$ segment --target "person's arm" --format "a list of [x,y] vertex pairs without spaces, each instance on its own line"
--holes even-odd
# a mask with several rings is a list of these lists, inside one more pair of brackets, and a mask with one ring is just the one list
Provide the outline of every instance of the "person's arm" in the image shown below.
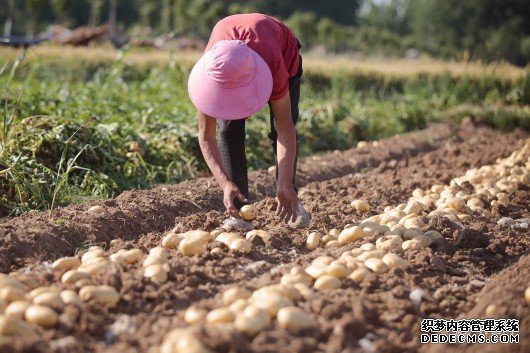
[[219,148],[217,144],[216,135],[216,119],[199,112],[198,111],[199,142],[202,153],[209,168],[223,191],[223,201],[228,213],[232,216],[239,218],[239,214],[232,201],[236,198],[243,202],[247,202],[246,198],[241,193],[235,184],[230,181],[225,170],[223,165]]
[[293,186],[294,167],[296,155],[296,130],[291,115],[291,107],[290,96],[288,93],[278,100],[271,101],[271,108],[274,114],[277,134],[278,134],[277,145],[278,173],[278,182],[277,191],[278,203],[277,214],[283,219],[295,219],[298,198]]

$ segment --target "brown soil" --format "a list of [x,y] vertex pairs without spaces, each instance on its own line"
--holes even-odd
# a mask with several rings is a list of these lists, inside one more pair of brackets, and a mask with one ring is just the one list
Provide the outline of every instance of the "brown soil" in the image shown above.
[[[530,190],[522,185],[508,206],[497,207],[489,218],[476,214],[461,227],[446,219],[431,220],[428,228],[440,231],[447,241],[440,245],[421,251],[409,251],[406,258],[411,267],[376,276],[371,275],[359,285],[345,279],[341,289],[316,293],[314,300],[298,304],[318,317],[318,328],[294,335],[273,325],[252,339],[232,331],[222,331],[200,326],[200,339],[216,352],[404,352],[448,350],[456,347],[423,346],[419,342],[421,318],[483,318],[485,306],[494,303],[500,308],[500,316],[521,319],[520,345],[502,345],[502,350],[508,352],[527,352],[530,335],[529,310],[522,293],[528,284],[530,230],[496,224],[501,217],[530,218]],[[249,255],[225,254],[186,258],[174,252],[170,259],[169,282],[158,286],[143,278],[140,266],[114,267],[112,273],[105,273],[97,281],[115,286],[123,297],[116,308],[104,309],[96,305],[86,305],[83,310],[69,307],[61,314],[59,324],[55,329],[39,330],[35,335],[0,342],[0,352],[145,352],[161,343],[164,335],[172,329],[185,326],[182,312],[191,304],[209,309],[220,305],[220,292],[234,285],[252,289],[275,282],[294,265],[307,265],[313,258],[325,254],[338,254],[345,249],[320,249],[310,252],[305,249],[305,232],[291,230],[276,219],[273,177],[263,170],[251,173],[252,191],[260,212],[254,227],[265,229],[275,237],[268,246],[256,240]],[[508,156],[517,146],[518,141],[529,136],[522,132],[502,133],[481,127],[436,125],[424,131],[379,141],[377,145],[304,159],[299,165],[300,198],[312,216],[311,228],[317,230],[339,228],[362,219],[350,206],[351,199],[362,198],[372,204],[372,214],[381,213],[385,207],[406,201],[415,188],[427,188],[434,184],[445,184],[468,169],[494,163],[497,158]],[[48,213],[32,212],[0,223],[0,272],[34,270],[43,286],[58,280],[49,267],[49,260],[73,254],[91,244],[104,245],[111,253],[122,248],[139,247],[145,251],[159,243],[165,231],[177,225],[184,230],[199,228],[212,231],[224,218],[220,192],[211,177],[174,185],[162,186],[150,190],[126,192],[116,199],[71,206]],[[92,205],[103,205],[106,211],[98,216],[86,212]],[[408,295],[423,289],[422,301],[416,305]],[[487,345],[457,346],[460,351],[478,351]],[[354,248],[360,244],[350,244],[346,248]],[[121,239],[109,246],[112,239]]]

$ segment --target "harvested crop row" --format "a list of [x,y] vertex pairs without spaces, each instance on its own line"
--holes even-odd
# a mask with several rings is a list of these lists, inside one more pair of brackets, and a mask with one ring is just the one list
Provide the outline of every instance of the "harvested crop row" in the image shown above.
[[[270,325],[272,320],[277,317],[278,326],[294,333],[315,327],[317,322],[311,315],[293,304],[300,300],[311,301],[313,294],[310,286],[319,291],[333,290],[342,287],[341,280],[347,277],[359,284],[371,272],[377,274],[386,272],[394,268],[406,269],[407,263],[398,253],[403,251],[420,250],[436,242],[445,242],[443,236],[435,230],[423,232],[428,218],[443,217],[455,222],[462,228],[461,220],[468,220],[472,213],[489,214],[480,197],[496,199],[489,203],[492,207],[499,203],[506,204],[510,201],[506,192],[513,192],[523,185],[530,185],[530,138],[520,150],[514,151],[511,156],[492,165],[470,170],[462,177],[453,179],[450,185],[434,185],[428,190],[416,189],[407,203],[385,209],[384,213],[370,217],[357,226],[349,226],[340,232],[333,230],[319,241],[327,247],[331,244],[335,247],[362,239],[366,233],[378,237],[375,243],[365,243],[358,248],[342,252],[339,259],[328,256],[317,257],[306,269],[295,267],[281,278],[280,284],[264,286],[251,293],[247,290],[235,287],[225,292],[223,296],[225,307],[215,308],[207,314],[197,315],[198,309],[192,307],[186,311],[187,322],[195,325],[205,319],[207,325],[223,324],[223,330],[236,330],[253,337]],[[166,336],[160,348],[160,352],[209,352],[208,348],[201,343],[191,330],[176,329]],[[365,201],[357,200],[351,203],[361,213],[369,211],[369,206]],[[317,233],[310,233],[307,243],[313,248],[313,239],[319,239]],[[181,342],[194,342],[192,350]]]

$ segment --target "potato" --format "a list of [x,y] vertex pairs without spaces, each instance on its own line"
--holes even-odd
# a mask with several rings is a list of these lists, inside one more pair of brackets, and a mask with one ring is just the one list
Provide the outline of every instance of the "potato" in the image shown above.
[[7,317],[15,318],[23,320],[24,318],[25,313],[26,309],[32,304],[29,301],[23,300],[12,301],[5,309],[4,314]]
[[336,240],[340,233],[340,230],[335,228],[332,229],[327,233]]
[[323,275],[318,278],[317,279],[314,284],[314,288],[318,290],[327,290],[336,289],[341,287],[341,281],[337,278],[333,276],[329,275]]
[[103,214],[105,212],[105,208],[103,206],[97,205],[95,206],[93,206],[88,209],[87,212],[93,214]]
[[325,268],[325,274],[330,275],[339,279],[343,279],[346,278],[350,271],[349,271],[347,267],[339,263],[335,262],[334,262],[330,264]]
[[316,232],[311,232],[313,233],[308,234],[306,242],[306,248],[309,250],[315,250],[320,244],[320,234]]
[[491,304],[487,306],[485,310],[485,315],[488,317],[493,317],[498,314],[498,309],[496,305],[495,304]]
[[281,284],[288,285],[293,285],[296,283],[302,283],[308,285],[312,284],[313,280],[312,279],[302,268],[298,267],[295,267],[291,269],[289,273],[283,275],[280,281]]
[[206,249],[204,244],[200,239],[196,238],[193,238],[189,237],[191,238],[186,238],[181,241],[179,245],[179,250],[182,254],[186,256],[190,256],[201,255],[205,253]]
[[218,247],[213,248],[210,252],[210,254],[215,255],[222,255],[224,253],[222,249]]
[[294,285],[277,284],[273,284],[262,287],[258,289],[253,292],[250,300],[253,301],[257,300],[261,300],[266,297],[271,295],[271,293],[276,293],[286,297],[294,301],[301,299],[301,295],[296,289]]
[[206,321],[213,324],[232,323],[235,319],[235,317],[233,313],[228,308],[222,307],[223,308],[219,308],[211,310],[206,316]]
[[407,267],[407,263],[403,258],[396,254],[392,253],[388,253],[383,256],[381,260],[391,269],[396,268],[403,268]]
[[160,347],[157,353],[211,353],[211,351],[203,345],[203,343],[188,330],[184,329],[177,329],[170,332],[166,337],[164,341]]
[[224,292],[222,297],[223,299],[224,304],[228,306],[234,302],[239,299],[248,299],[251,295],[252,294],[248,289],[237,287],[232,287]]
[[83,272],[87,273],[91,275],[96,275],[104,271],[108,268],[108,263],[96,262],[94,261],[89,263],[83,264],[77,269],[79,272]]
[[98,247],[94,247],[93,250],[90,250],[83,254],[81,258],[81,261],[83,264],[88,263],[92,261],[96,258],[103,257],[105,256],[105,252],[102,248]]
[[31,305],[26,309],[25,314],[25,321],[36,324],[43,327],[48,328],[55,326],[58,321],[58,314],[52,309],[46,306],[38,305]]
[[168,259],[168,254],[167,250],[163,247],[158,246],[149,250],[149,253],[142,263],[142,266],[145,267],[155,264],[163,264],[167,263]]
[[415,218],[410,218],[405,220],[403,224],[405,227],[406,228],[422,228],[426,226],[426,225],[420,218],[414,217]]
[[484,204],[482,200],[478,198],[472,198],[467,201],[467,205],[470,209],[474,210],[484,208]]
[[140,249],[129,249],[131,250],[120,249],[114,254],[110,255],[110,260],[115,263],[119,263],[122,264],[122,263],[130,265],[139,262],[142,258],[144,254],[143,253]]
[[208,232],[198,229],[194,230],[191,230],[181,234],[183,237],[193,239],[199,240],[205,245],[212,241],[213,239],[212,235]]
[[364,263],[365,267],[376,273],[383,273],[388,271],[389,269],[387,265],[379,258],[368,258]]
[[243,239],[236,239],[230,244],[229,248],[234,251],[236,252],[240,252],[245,254],[250,253],[251,249],[251,245],[250,244],[247,240]]
[[116,305],[120,301],[120,296],[116,289],[110,286],[106,285],[101,285],[97,286],[93,285],[89,285],[80,289],[79,294],[80,299],[84,301],[92,301],[96,302],[105,306],[111,307]]
[[418,188],[414,190],[413,189],[412,196],[418,198],[425,196],[425,191],[421,189]]
[[268,243],[270,241],[271,237],[271,235],[267,232],[263,230],[253,230],[246,233],[246,239],[248,240],[254,236],[258,236],[266,243]]
[[528,287],[527,287],[524,293],[525,301],[526,299],[527,304],[530,304],[530,286]]
[[285,307],[279,310],[277,315],[278,325],[282,328],[292,332],[297,333],[302,330],[315,327],[316,323],[313,317],[300,308],[293,306]]
[[69,305],[82,306],[82,303],[79,297],[75,291],[71,290],[64,290],[60,292],[61,299],[63,300],[64,304]]
[[0,336],[20,336],[24,335],[26,338],[30,334],[34,334],[33,330],[34,330],[33,326],[29,324],[22,320],[15,317],[11,317],[4,315],[0,315]]
[[364,252],[357,257],[358,260],[361,261],[366,262],[368,259],[373,258],[378,258],[380,259],[386,252],[387,251],[377,249],[379,250],[373,250]]
[[184,319],[186,323],[190,325],[204,321],[205,318],[208,313],[207,310],[198,308],[191,306],[186,311],[184,315]]
[[400,251],[403,240],[402,239],[399,235],[386,235],[376,240],[376,248],[380,250],[391,251]]
[[230,310],[236,314],[237,314],[241,312],[249,305],[248,300],[244,299],[238,299],[232,303],[229,307]]
[[369,212],[371,208],[369,204],[366,201],[358,199],[351,202],[351,206],[355,209],[360,213],[364,213]]
[[405,240],[402,244],[402,249],[405,250],[421,250],[425,248],[421,245],[421,243],[416,240]]
[[370,272],[369,270],[363,267],[364,268],[359,268],[355,270],[347,277],[358,283],[361,283],[364,279]]
[[288,298],[276,292],[270,292],[269,295],[261,297],[259,300],[255,300],[253,304],[257,307],[266,311],[271,317],[275,317],[279,309],[286,306],[292,306],[293,302]]
[[238,239],[242,239],[239,235],[238,233],[228,232],[221,232],[215,239],[215,240],[222,243],[228,247],[230,247],[230,244],[234,241]]
[[6,286],[0,289],[0,300],[2,300],[7,303],[9,303],[20,300],[24,300],[25,298],[25,294],[23,290],[17,287],[10,286]]
[[410,202],[412,203],[408,203],[404,210],[403,210],[405,214],[409,215],[411,214],[416,215],[420,215],[422,211],[424,205],[418,202]]
[[59,292],[52,291],[48,291],[40,294],[36,296],[33,300],[33,304],[37,305],[46,306],[54,309],[55,310],[60,311],[64,308],[64,303]]
[[159,285],[164,283],[167,282],[168,277],[167,273],[168,271],[164,266],[166,265],[158,264],[155,264],[144,267],[144,272],[143,276],[148,278],[153,282]]
[[363,229],[357,226],[355,226],[345,229],[339,234],[338,239],[340,242],[345,244],[354,242],[355,241],[360,239],[365,236]]
[[377,249],[376,245],[375,245],[372,243],[367,243],[363,244],[358,248],[364,251],[368,251],[375,250]]
[[256,335],[270,324],[270,317],[266,311],[262,309],[253,306],[249,306],[242,313],[238,314],[234,323],[234,327],[239,331],[243,333],[252,337]]
[[337,240],[332,240],[328,242],[325,245],[326,248],[334,248],[339,247],[343,244]]
[[31,291],[28,295],[28,299],[31,301],[37,296],[42,293],[47,292],[55,292],[60,293],[61,291],[61,289],[57,287],[38,287]]
[[239,213],[243,220],[248,221],[253,221],[258,216],[258,212],[257,208],[253,205],[245,205],[240,209]]
[[330,257],[326,256],[325,256],[314,259],[312,262],[305,270],[306,273],[310,276],[316,279],[317,278],[324,274],[325,274],[325,269],[334,259]]
[[57,259],[52,265],[52,270],[62,272],[74,269],[80,266],[81,265],[81,261],[76,257],[62,257],[64,258]]
[[335,237],[329,234],[327,234],[323,236],[321,240],[322,244],[325,246],[328,242],[338,240]]

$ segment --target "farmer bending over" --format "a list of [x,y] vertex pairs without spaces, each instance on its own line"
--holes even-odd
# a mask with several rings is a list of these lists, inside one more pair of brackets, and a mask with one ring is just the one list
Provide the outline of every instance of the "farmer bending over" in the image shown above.
[[[309,224],[309,216],[299,201],[294,183],[297,160],[297,135],[295,127],[299,114],[298,106],[302,71],[302,60],[299,52],[300,44],[288,27],[273,17],[255,13],[233,15],[220,20],[214,28],[204,54],[195,65],[189,77],[188,87],[190,98],[198,111],[199,141],[202,153],[210,169],[223,191],[227,213],[233,217],[229,221],[236,227],[245,221],[239,219],[238,210],[246,202],[249,195],[246,157],[245,152],[245,121],[257,112],[268,102],[270,109],[270,134],[276,161],[276,179],[278,206],[276,214],[283,219],[304,227]],[[216,124],[219,129],[220,143],[218,147],[216,138]]]

